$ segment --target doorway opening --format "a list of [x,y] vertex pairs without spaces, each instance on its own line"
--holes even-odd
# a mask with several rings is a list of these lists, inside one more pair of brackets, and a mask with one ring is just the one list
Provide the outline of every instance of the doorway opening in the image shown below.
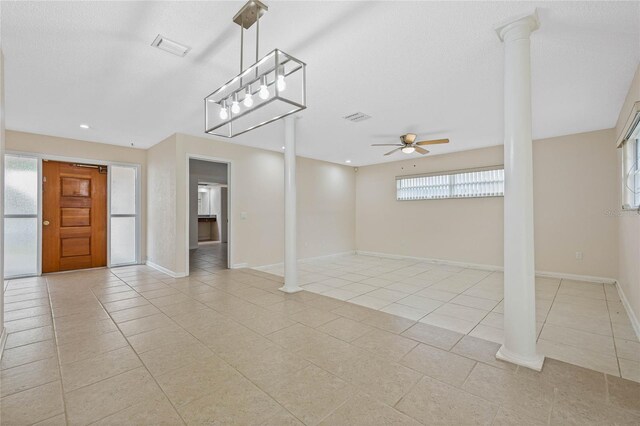
[[229,205],[229,165],[224,162],[219,162],[195,158],[189,158],[189,273],[192,274],[200,271],[211,272],[229,268],[229,223],[228,219]]

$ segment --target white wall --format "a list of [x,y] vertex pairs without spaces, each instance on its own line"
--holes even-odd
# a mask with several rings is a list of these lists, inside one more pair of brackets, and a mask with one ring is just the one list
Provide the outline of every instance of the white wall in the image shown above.
[[[637,332],[640,337],[640,215],[634,211],[621,211],[619,206],[622,206],[622,186],[619,179],[618,188],[618,207],[619,217],[617,233],[619,241],[618,248],[619,257],[618,266],[618,285],[625,297],[630,316]],[[630,115],[633,104],[640,101],[640,66],[639,66],[632,82],[624,104],[619,116],[616,130],[615,141],[619,137]],[[619,178],[623,175],[622,166],[622,150],[618,149],[617,168]],[[615,142],[613,138],[610,143],[614,146]]]
[[[503,266],[503,198],[452,199],[416,201],[395,201],[395,176],[489,166],[503,163],[503,146],[488,148],[363,167],[357,173],[356,244],[358,250],[396,254],[496,266]],[[616,151],[611,145],[613,129],[535,141],[533,146],[534,154],[534,179],[536,270],[603,277],[614,279],[617,275],[617,218],[608,212],[616,210],[617,200],[614,189],[618,184],[615,162]],[[583,251],[583,261],[576,260],[575,251]]]

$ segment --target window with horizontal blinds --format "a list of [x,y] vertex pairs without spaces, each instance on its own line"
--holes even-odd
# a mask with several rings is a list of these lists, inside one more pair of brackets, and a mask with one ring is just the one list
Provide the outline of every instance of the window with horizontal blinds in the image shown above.
[[629,136],[624,141],[621,146],[623,150],[623,177],[622,175],[623,185],[622,191],[623,197],[623,209],[638,209],[640,206],[640,123],[636,123]]
[[491,197],[504,196],[504,168],[500,166],[486,168],[462,170],[442,173],[396,177],[397,200],[401,201],[418,200],[430,200],[437,199]]

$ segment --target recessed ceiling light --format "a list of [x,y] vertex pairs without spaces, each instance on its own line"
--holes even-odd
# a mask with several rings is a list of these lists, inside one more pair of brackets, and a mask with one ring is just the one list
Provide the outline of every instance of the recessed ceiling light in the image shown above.
[[285,146],[280,147],[284,150],[285,148]]
[[80,124],[80,128],[84,129],[88,129],[91,127],[87,124]]
[[152,43],[151,46],[156,47],[160,49],[180,57],[184,56],[189,52],[191,48],[187,46],[166,38],[159,34]]
[[351,160],[345,160],[345,163],[351,163]]

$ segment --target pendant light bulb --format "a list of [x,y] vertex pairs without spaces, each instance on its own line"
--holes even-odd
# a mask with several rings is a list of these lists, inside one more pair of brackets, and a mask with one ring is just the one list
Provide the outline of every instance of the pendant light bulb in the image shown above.
[[240,106],[239,106],[237,93],[234,93],[231,109],[232,113],[236,114],[240,112]]
[[224,120],[228,119],[228,111],[225,100],[223,100],[221,104],[221,108],[219,114],[220,119]]
[[263,76],[259,92],[259,97],[264,100],[266,100],[269,96],[269,92],[268,90],[266,76]]
[[285,90],[286,90],[286,84],[284,76],[284,67],[280,65],[277,75],[276,83],[278,91],[281,92]]
[[278,75],[277,82],[277,87],[279,92],[286,90],[286,82],[284,78],[284,75]]
[[252,107],[254,102],[252,96],[251,90],[249,86],[248,86],[246,90],[246,93],[243,102],[244,106],[248,108]]

